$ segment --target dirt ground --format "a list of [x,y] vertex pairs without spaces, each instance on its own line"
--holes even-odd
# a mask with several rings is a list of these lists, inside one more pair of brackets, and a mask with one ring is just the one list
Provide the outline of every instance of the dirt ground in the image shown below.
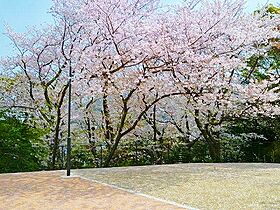
[[101,184],[76,177],[68,178],[63,178],[64,172],[58,171],[54,172],[42,172],[10,174],[0,174],[0,210],[9,210],[13,209],[18,210],[36,210],[85,210],[89,209],[100,210],[176,210],[185,209],[169,204],[148,198],[121,190],[112,188]]

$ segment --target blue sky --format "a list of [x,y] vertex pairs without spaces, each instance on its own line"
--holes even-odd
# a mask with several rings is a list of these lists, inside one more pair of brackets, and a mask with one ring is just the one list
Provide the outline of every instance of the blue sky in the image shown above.
[[[0,57],[5,56],[11,54],[11,48],[8,39],[4,36],[5,28],[6,23],[13,28],[17,32],[24,32],[28,26],[35,26],[33,25],[39,26],[52,21],[52,18],[48,11],[52,4],[52,0],[0,0]],[[259,6],[264,4],[268,2],[270,3],[279,4],[280,0],[247,0],[247,10],[252,11]],[[163,0],[163,2],[168,4],[177,3],[183,0]]]

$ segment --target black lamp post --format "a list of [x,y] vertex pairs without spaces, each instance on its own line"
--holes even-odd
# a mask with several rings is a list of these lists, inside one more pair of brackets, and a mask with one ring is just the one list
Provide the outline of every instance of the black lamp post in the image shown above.
[[69,73],[69,78],[68,82],[69,84],[68,91],[69,89],[68,109],[68,129],[67,146],[67,176],[70,176],[71,162],[71,124],[70,126],[71,120],[71,87],[72,71],[71,64],[70,62]]

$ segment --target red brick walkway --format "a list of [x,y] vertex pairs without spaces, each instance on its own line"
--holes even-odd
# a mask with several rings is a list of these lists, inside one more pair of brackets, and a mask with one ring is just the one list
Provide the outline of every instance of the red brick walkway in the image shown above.
[[65,210],[85,210],[89,209],[100,210],[175,210],[184,209],[175,206],[151,199],[113,188],[97,183],[79,178],[62,178],[64,172],[38,172],[30,173],[8,174],[0,174],[0,210],[7,210],[13,209],[18,210]]

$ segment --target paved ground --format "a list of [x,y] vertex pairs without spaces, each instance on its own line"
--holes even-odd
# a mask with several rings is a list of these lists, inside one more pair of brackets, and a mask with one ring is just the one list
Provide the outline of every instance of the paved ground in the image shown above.
[[280,210],[280,164],[246,163],[235,163],[205,164],[192,163],[186,164],[133,167],[108,168],[98,169],[88,169],[74,170],[74,174],[94,180],[139,192],[189,206],[199,209],[206,210],[263,210]]
[[79,178],[63,178],[64,173],[60,171],[54,172],[38,172],[30,173],[8,174],[0,174],[0,210],[83,210],[91,209],[96,210],[177,210],[184,209],[173,205],[147,198],[142,196],[116,189],[94,182]]

